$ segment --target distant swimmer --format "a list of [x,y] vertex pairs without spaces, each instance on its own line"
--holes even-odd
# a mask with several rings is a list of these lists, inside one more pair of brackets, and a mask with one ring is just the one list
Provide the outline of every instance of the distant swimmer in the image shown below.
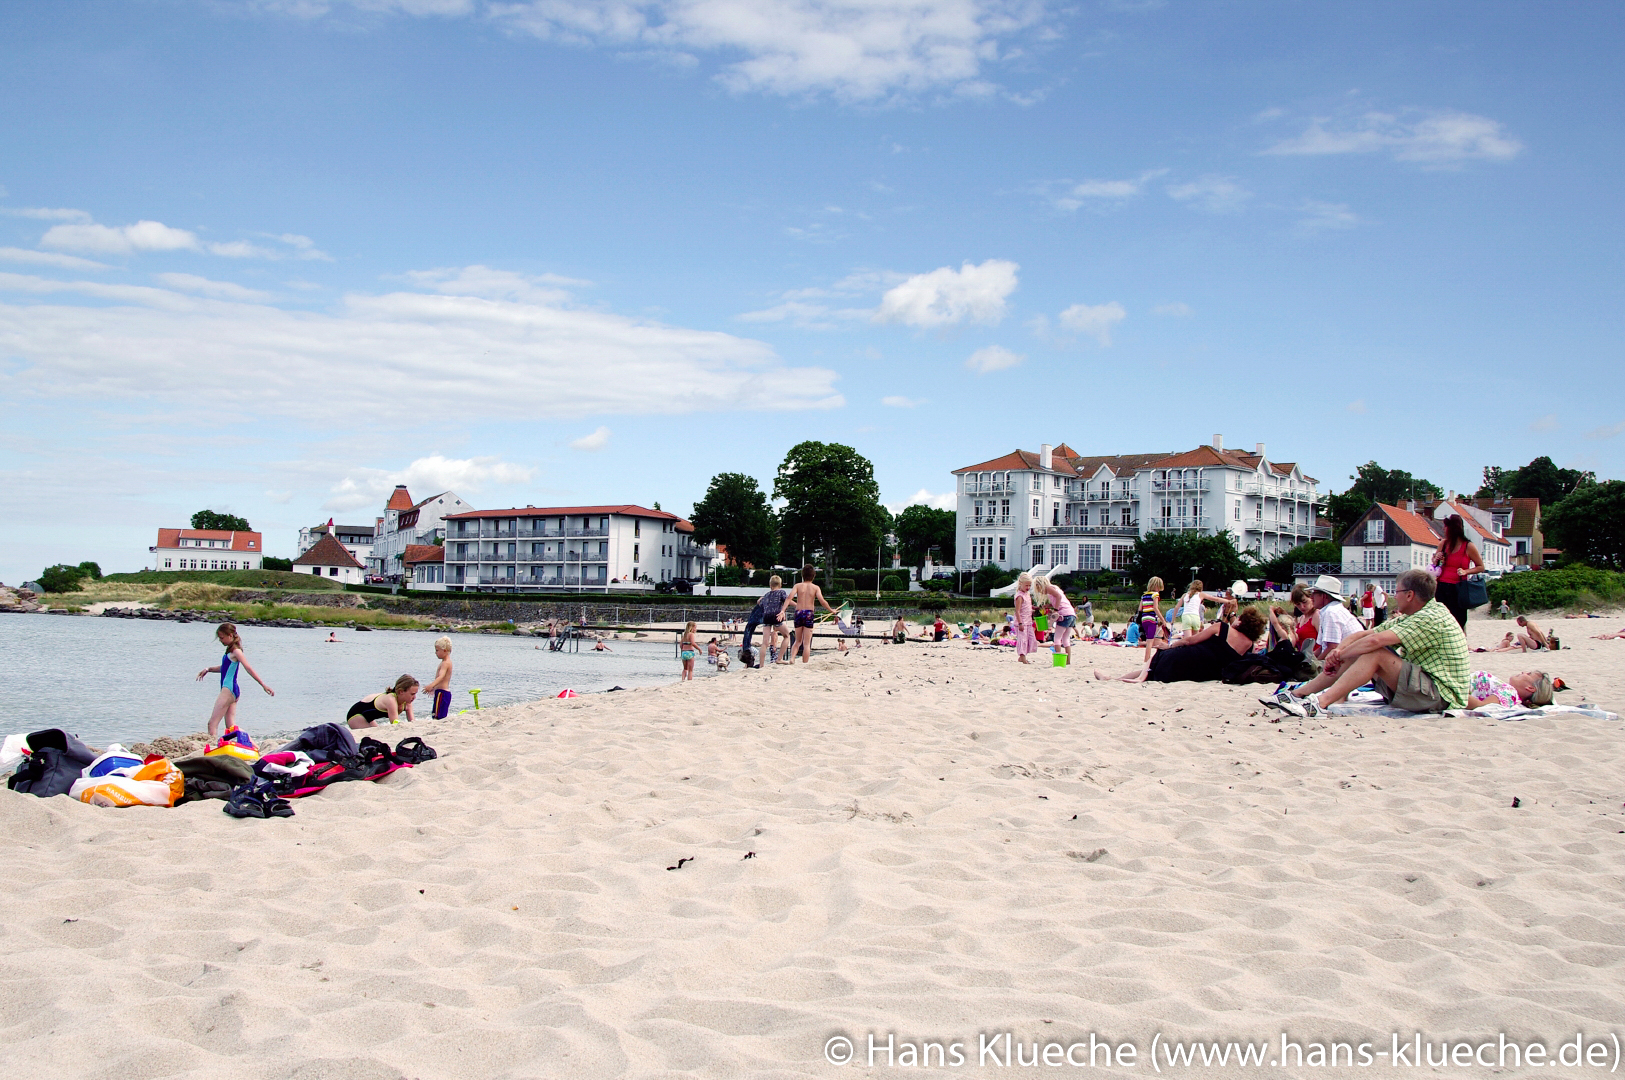
[[613,652],[601,639],[595,643],[592,651],[609,652]]
[[335,632],[330,632],[329,638],[325,639],[326,643],[342,643],[340,639],[338,639]]

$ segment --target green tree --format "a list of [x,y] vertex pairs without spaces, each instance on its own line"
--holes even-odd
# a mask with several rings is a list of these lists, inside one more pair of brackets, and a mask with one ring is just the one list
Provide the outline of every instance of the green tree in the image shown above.
[[65,564],[57,564],[45,569],[38,577],[38,582],[47,593],[66,593],[76,591],[84,579],[91,576],[83,564],[76,566]]
[[975,572],[971,579],[972,595],[990,595],[993,590],[1008,585],[1015,575],[1002,569],[994,563],[987,562]]
[[249,523],[246,519],[234,515],[224,514],[205,509],[194,513],[191,518],[191,528],[198,530],[238,531],[243,532],[252,531]]
[[98,563],[91,561],[86,561],[78,564],[78,569],[88,577],[93,580],[101,580],[104,575]]
[[954,511],[937,509],[918,504],[908,506],[896,516],[893,526],[903,562],[908,565],[921,564],[929,549],[938,548],[939,562],[950,566],[954,564],[957,516]]
[[1406,500],[1426,501],[1441,498],[1445,492],[1436,485],[1402,470],[1386,470],[1373,460],[1357,468],[1356,474],[1350,477],[1354,482],[1345,492],[1328,496],[1323,503],[1322,512],[1332,526],[1332,539],[1336,540],[1376,502],[1402,506]]
[[1247,564],[1236,550],[1228,530],[1212,535],[1202,535],[1192,532],[1153,532],[1136,541],[1131,558],[1131,576],[1138,587],[1152,576],[1162,577],[1168,594],[1184,590],[1192,578],[1192,567],[1209,591],[1225,588],[1233,581],[1247,577]]
[[1583,562],[1596,568],[1625,569],[1625,481],[1610,480],[1581,487],[1543,513],[1543,529],[1548,543],[1562,549],[1565,559]]
[[723,473],[714,476],[703,499],[694,505],[691,520],[695,528],[695,539],[701,543],[721,543],[725,548],[730,561],[760,567],[771,565],[774,552],[775,520],[766,496],[760,489],[755,478],[740,473]]
[[1540,500],[1543,507],[1551,507],[1579,489],[1596,483],[1594,471],[1558,468],[1549,456],[1539,456],[1521,468],[1507,469],[1496,466],[1484,466],[1483,483],[1476,494],[1477,498],[1535,498]]
[[1341,564],[1342,558],[1341,548],[1335,540],[1315,540],[1300,545],[1271,559],[1258,562],[1250,576],[1261,577],[1272,582],[1288,582],[1292,580],[1294,565],[1298,563],[1326,563]]
[[806,441],[792,448],[778,469],[772,496],[785,504],[779,514],[781,550],[787,558],[798,558],[802,551],[823,553],[826,563],[826,582],[833,584],[833,569],[843,555],[855,566],[876,550],[890,516],[881,504],[871,462],[847,445]]
[[262,569],[270,571],[277,571],[292,572],[292,559],[272,557],[267,556],[262,559]]

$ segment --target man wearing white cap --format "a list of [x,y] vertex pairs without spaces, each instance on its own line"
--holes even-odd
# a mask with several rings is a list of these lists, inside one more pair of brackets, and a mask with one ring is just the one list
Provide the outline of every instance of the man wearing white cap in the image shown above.
[[1344,605],[1341,581],[1330,575],[1320,575],[1310,587],[1311,600],[1317,610],[1316,655],[1322,658],[1346,638],[1363,629],[1355,618]]

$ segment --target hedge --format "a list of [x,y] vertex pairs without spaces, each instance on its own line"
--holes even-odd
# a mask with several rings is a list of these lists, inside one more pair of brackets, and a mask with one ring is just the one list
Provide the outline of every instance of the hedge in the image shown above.
[[1625,596],[1625,575],[1584,566],[1572,566],[1548,571],[1544,569],[1507,574],[1488,584],[1490,602],[1497,605],[1504,599],[1519,612],[1562,608],[1616,601]]

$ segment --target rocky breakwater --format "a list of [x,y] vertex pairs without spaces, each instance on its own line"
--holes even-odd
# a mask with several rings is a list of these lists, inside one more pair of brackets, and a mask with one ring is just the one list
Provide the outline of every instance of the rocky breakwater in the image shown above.
[[140,619],[183,623],[200,622],[232,622],[241,626],[261,626],[299,628],[313,628],[318,624],[308,621],[289,618],[262,619],[250,617],[239,617],[228,611],[209,611],[193,609],[125,608],[111,607],[101,611],[101,617],[110,618]]
[[13,588],[0,585],[0,612],[32,613],[42,611],[43,607],[37,595],[30,590]]

